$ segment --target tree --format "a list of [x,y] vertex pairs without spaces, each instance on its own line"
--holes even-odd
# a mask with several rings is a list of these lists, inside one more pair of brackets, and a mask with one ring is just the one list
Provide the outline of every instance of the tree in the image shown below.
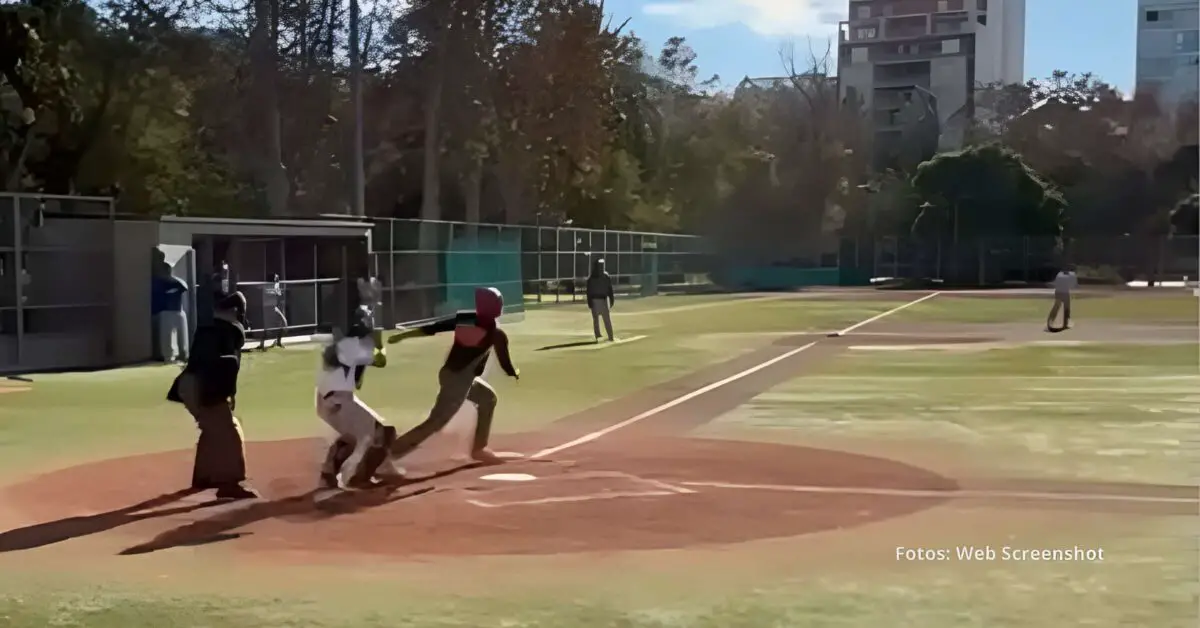
[[1200,236],[1200,195],[1194,193],[1178,203],[1170,212],[1172,234],[1193,237]]
[[1062,233],[1066,204],[1061,195],[1043,178],[1025,163],[1019,154],[995,143],[940,155],[920,165],[912,181],[915,191],[928,204],[914,220],[913,231],[938,237],[967,238],[1019,236],[1040,236],[1057,237]]
[[3,109],[4,135],[0,140],[0,150],[3,154],[3,177],[6,190],[17,190],[24,186],[29,157],[37,141],[35,125],[45,129],[74,122],[78,116],[78,107],[71,97],[77,79],[64,60],[66,41],[57,31],[60,24],[61,8],[57,3],[35,2],[28,5],[22,4],[0,6],[0,74],[4,79],[0,86],[0,103],[5,91],[15,95],[16,106]]
[[862,123],[858,112],[841,107],[836,81],[829,76],[830,49],[820,52],[810,50],[807,60],[797,62],[793,50],[786,48],[780,53],[787,76],[741,90],[730,103],[739,116],[740,140],[724,150],[738,157],[738,169],[745,173],[709,219],[708,231],[727,257],[762,263],[817,264],[822,254],[835,252],[839,234],[846,223],[846,206],[855,196],[853,183],[864,179],[866,168]]

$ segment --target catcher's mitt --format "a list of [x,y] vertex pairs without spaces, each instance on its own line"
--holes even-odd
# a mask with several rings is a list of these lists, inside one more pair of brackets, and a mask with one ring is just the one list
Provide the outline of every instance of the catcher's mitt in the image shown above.
[[387,359],[385,350],[381,349],[374,349],[372,366],[379,368],[384,368],[387,364]]

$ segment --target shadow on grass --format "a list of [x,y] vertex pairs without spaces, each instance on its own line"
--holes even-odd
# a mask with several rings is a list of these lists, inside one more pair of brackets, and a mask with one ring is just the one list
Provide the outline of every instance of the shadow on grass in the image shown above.
[[62,542],[70,539],[104,532],[128,524],[148,519],[186,513],[223,503],[229,501],[215,499],[199,503],[155,510],[196,492],[186,490],[158,496],[134,505],[95,515],[68,518],[15,529],[0,533],[0,553],[33,549]]
[[594,340],[584,340],[545,346],[536,349],[536,351],[547,351],[563,349],[594,345],[598,342]]
[[252,533],[237,530],[261,521],[273,519],[302,523],[319,521],[367,510],[434,491],[436,487],[431,485],[419,485],[466,470],[479,467],[480,463],[469,463],[439,472],[382,485],[378,488],[356,491],[310,491],[302,495],[267,501],[256,502],[236,510],[220,513],[206,519],[186,524],[161,533],[151,540],[122,550],[119,555],[140,555],[177,547],[204,545],[240,538]]

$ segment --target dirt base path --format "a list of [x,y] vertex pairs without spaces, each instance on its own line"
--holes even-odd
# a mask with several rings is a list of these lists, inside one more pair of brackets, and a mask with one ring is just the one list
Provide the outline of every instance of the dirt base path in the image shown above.
[[[215,543],[263,557],[276,552],[389,554],[395,556],[486,554],[542,554],[627,549],[662,549],[790,536],[850,527],[912,513],[956,498],[1026,505],[1179,514],[1196,512],[1196,488],[972,480],[969,486],[914,466],[878,457],[784,445],[687,438],[687,432],[858,343],[949,343],[943,334],[845,337],[785,336],[742,356],[573,415],[540,432],[496,438],[498,448],[543,455],[493,468],[413,468],[414,483],[394,489],[320,496],[311,492],[320,444],[312,440],[253,443],[248,447],[251,475],[266,499],[251,503],[217,504],[199,495],[171,492],[188,483],[191,452],[178,451],[109,460],[52,472],[3,489],[2,499],[32,524],[0,534],[0,552],[27,550],[90,534],[117,533],[129,541],[124,553],[134,554]],[[497,482],[484,477],[497,472],[526,474],[528,482]],[[997,337],[959,330],[956,342],[988,342]]]

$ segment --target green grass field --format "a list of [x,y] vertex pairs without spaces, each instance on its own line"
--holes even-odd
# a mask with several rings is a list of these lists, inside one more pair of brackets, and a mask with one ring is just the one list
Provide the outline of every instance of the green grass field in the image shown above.
[[[990,298],[986,296],[966,296],[949,293],[946,298],[935,298],[899,312],[890,320],[894,322],[952,322],[975,323],[1034,322],[1044,321],[1051,303],[1048,297],[1010,298]],[[1200,305],[1187,291],[1179,290],[1176,294],[1153,293],[1080,295],[1073,300],[1073,316],[1081,321],[1094,320],[1149,324],[1166,323],[1197,324]]]
[[[766,628],[880,626],[939,628],[1010,626],[1195,626],[1198,590],[1194,519],[1080,511],[1001,511],[985,508],[944,508],[862,528],[725,547],[548,557],[469,557],[403,562],[369,556],[341,557],[322,563],[252,561],[214,546],[189,547],[138,557],[115,557],[74,541],[25,552],[0,553],[0,627],[378,628],[562,628]],[[841,445],[913,458],[926,446],[1000,475],[1167,483],[1196,481],[1197,443],[1188,436],[1197,426],[1197,346],[1124,344],[1024,345],[976,350],[885,351],[849,348],[698,430],[702,436]],[[510,328],[522,382],[491,376],[502,397],[496,427],[504,432],[534,429],[559,417],[764,345],[773,334],[840,329],[896,307],[899,301],[703,297],[660,297],[619,303],[613,320],[621,336],[646,335],[642,340],[595,351],[537,350],[591,337],[590,320],[581,305],[532,310]],[[138,452],[190,447],[195,431],[183,412],[161,400],[175,369],[155,366],[94,373],[34,376],[30,391],[0,395],[0,483],[14,482],[31,472]],[[319,433],[310,398],[318,359],[313,350],[298,348],[248,355],[238,405],[250,439],[271,440]],[[390,346],[388,369],[370,373],[363,397],[381,413],[403,427],[419,421],[431,400],[433,376],[448,340],[434,337]],[[1104,547],[1109,557],[1102,563],[897,563],[894,548],[1000,542],[1021,545]],[[1046,300],[938,297],[886,318],[896,323],[1036,321],[1045,314]],[[1195,322],[1196,299],[1182,296],[1080,300],[1076,316],[1117,322]]]

